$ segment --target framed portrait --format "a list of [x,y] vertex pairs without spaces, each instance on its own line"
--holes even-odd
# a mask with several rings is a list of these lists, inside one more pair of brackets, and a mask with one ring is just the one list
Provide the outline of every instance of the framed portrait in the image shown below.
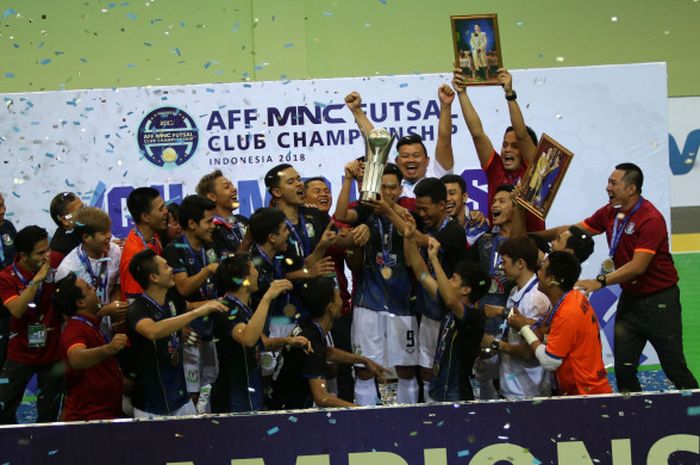
[[451,21],[455,59],[455,63],[460,67],[467,78],[467,85],[498,85],[497,78],[498,69],[503,67],[497,18],[497,14],[484,14],[480,15],[451,16]]
[[541,219],[545,219],[550,209],[559,188],[573,157],[573,153],[544,133],[538,144],[535,158],[518,185],[519,194],[518,203]]

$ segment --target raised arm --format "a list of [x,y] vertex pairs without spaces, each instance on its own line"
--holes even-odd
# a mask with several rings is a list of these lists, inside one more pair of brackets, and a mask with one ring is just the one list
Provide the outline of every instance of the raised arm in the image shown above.
[[440,102],[440,110],[437,141],[435,151],[435,157],[437,162],[446,170],[451,170],[454,165],[454,156],[451,143],[452,127],[452,118],[451,109],[455,94],[453,90],[446,84],[442,84],[438,90],[438,95]]
[[438,284],[434,278],[430,275],[428,268],[419,251],[414,236],[416,227],[412,217],[407,220],[404,235],[404,253],[407,264],[413,269],[414,274],[421,285],[431,296],[435,300],[438,288]]
[[350,110],[360,130],[364,135],[368,135],[369,133],[374,127],[364,112],[361,107],[362,100],[360,95],[357,91],[353,91],[345,97],[345,103]]
[[525,121],[516,98],[516,94],[513,89],[512,84],[512,76],[506,69],[500,68],[498,76],[498,81],[503,87],[508,105],[509,112],[512,126],[516,135],[520,152],[524,162],[529,165],[534,161],[536,153],[536,145],[530,137],[527,131]]
[[486,168],[491,156],[495,151],[491,141],[485,133],[480,119],[467,94],[466,87],[466,79],[460,68],[455,68],[452,85],[456,92],[464,120],[470,133],[482,168]]
[[273,300],[283,292],[291,291],[292,287],[292,283],[287,280],[275,280],[270,285],[267,291],[262,298],[251,318],[247,323],[238,323],[232,330],[232,336],[235,341],[246,347],[253,347],[259,340],[263,332],[264,325],[268,315],[269,306]]
[[334,216],[339,221],[350,224],[355,224],[358,218],[356,210],[349,209],[350,198],[350,194],[353,182],[363,175],[363,171],[362,162],[358,160],[354,160],[345,165],[343,182],[339,193]]
[[222,312],[228,309],[219,301],[209,301],[196,309],[177,316],[164,319],[157,322],[150,318],[144,318],[137,322],[134,330],[147,339],[153,341],[167,336],[179,330],[197,318],[208,315],[216,311]]

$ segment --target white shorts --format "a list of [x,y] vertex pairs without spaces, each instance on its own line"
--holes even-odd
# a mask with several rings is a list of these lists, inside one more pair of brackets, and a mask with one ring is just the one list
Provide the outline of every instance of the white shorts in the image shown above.
[[434,361],[438,341],[441,322],[427,317],[424,315],[421,320],[419,334],[418,332],[420,352],[419,359],[419,365],[424,368],[433,369]]
[[351,339],[354,352],[367,357],[373,361],[386,367],[405,366],[415,366],[418,361],[418,324],[415,316],[399,316],[386,312],[379,312],[356,306],[353,310],[353,319],[351,331]]
[[170,412],[166,414],[156,414],[140,410],[136,408],[133,408],[133,418],[154,418],[171,417],[190,416],[198,414],[197,410],[194,404],[190,399],[184,405],[174,411]]
[[186,344],[183,349],[183,367],[188,393],[199,394],[202,387],[208,384],[213,384],[218,375],[218,365],[215,342],[211,341],[201,341],[195,345],[190,345]]
[[[279,352],[266,351],[261,354],[261,367],[263,376],[271,376],[274,372]],[[268,338],[276,338],[287,337],[297,324],[293,323],[291,324],[270,324]]]

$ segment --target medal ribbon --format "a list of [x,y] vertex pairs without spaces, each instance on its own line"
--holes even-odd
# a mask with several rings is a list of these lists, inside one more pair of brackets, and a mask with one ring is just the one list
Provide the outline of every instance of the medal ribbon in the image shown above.
[[570,291],[567,291],[557,302],[552,309],[552,310],[548,316],[542,318],[534,324],[532,326],[533,329],[542,326],[549,327],[550,324],[554,316],[558,310],[561,304],[566,297]]
[[[187,238],[183,233],[182,241],[188,253],[193,259],[195,262],[196,273],[198,273],[204,268],[207,263],[206,252],[203,244],[200,244],[200,251],[198,256]],[[200,288],[200,292],[205,299],[211,299],[216,297],[213,293],[211,287],[207,285],[210,284],[210,278],[207,279]]]
[[[12,266],[15,273],[22,284],[25,288],[29,287],[31,280],[27,280],[22,274],[18,267],[17,267],[16,263],[13,263]],[[33,302],[36,306],[36,309],[39,309],[39,302],[41,298],[42,288],[43,290],[43,280],[37,288]],[[28,307],[27,310],[34,318],[35,316],[35,310],[31,308],[31,313],[30,311],[30,307]]]
[[[265,252],[260,246],[256,244],[256,247],[259,254],[264,261],[273,268],[274,272],[274,279],[284,279],[284,272],[283,272],[280,260],[276,259],[270,259]],[[289,292],[285,293],[286,300],[285,305],[289,303],[291,298]],[[279,297],[275,300],[279,299]]]
[[622,236],[622,233],[627,225],[632,216],[633,216],[640,207],[643,200],[641,196],[631,211],[625,217],[623,222],[619,225],[619,217],[616,215],[613,225],[613,230],[611,236],[610,246],[609,257],[613,258],[617,249]]
[[382,218],[378,216],[376,218],[376,222],[379,230],[383,260],[384,262],[384,266],[389,267],[390,257],[390,252],[392,248],[393,238],[393,225],[394,224],[390,223],[387,235],[385,236]]
[[74,315],[74,316],[70,318],[73,320],[80,321],[87,325],[94,330],[98,331],[103,338],[105,342],[105,343],[109,343],[110,339],[107,334],[104,333],[100,327],[95,325],[93,322],[86,318],[80,315]]
[[[300,251],[302,256],[305,257],[311,253],[309,240],[308,239],[306,229],[306,223],[304,219],[304,215],[301,213],[299,213],[299,224],[301,231],[301,237],[299,234],[294,225],[288,219],[284,219],[290,232],[293,235],[298,253]],[[301,246],[301,251],[299,250],[298,246]]]
[[101,261],[100,269],[97,275],[95,274],[90,262],[90,259],[83,249],[82,244],[77,251],[78,256],[84,268],[90,277],[92,286],[97,289],[99,294],[101,303],[104,304],[108,303],[109,297],[107,294],[108,276],[107,261],[105,260]]
[[[522,293],[520,297],[517,301],[509,297],[508,301],[513,302],[512,305],[508,305],[508,307],[517,308],[523,299],[532,289],[538,282],[538,279],[536,275],[533,275],[536,277],[532,281]],[[502,337],[503,341],[507,338],[509,331],[510,327],[506,324]]]
[[[154,235],[151,241],[154,244],[155,250],[154,250],[157,255],[162,255],[162,247],[156,233],[154,231]],[[149,248],[149,242],[146,241],[145,238],[136,225],[134,229],[135,234],[140,238],[144,246],[144,249]]]

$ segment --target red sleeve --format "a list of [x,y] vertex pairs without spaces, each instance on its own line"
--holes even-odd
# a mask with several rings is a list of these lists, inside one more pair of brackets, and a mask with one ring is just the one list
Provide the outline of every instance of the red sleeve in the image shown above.
[[[545,350],[548,355],[561,359],[565,358],[576,343],[576,322],[572,315],[562,312],[563,308],[559,308],[560,313],[553,319],[547,339]],[[562,307],[566,304],[562,303]]]
[[590,233],[595,234],[601,234],[607,230],[608,222],[608,206],[604,206],[598,210],[591,216],[582,222],[584,226]]
[[666,239],[667,231],[665,222],[662,217],[658,216],[648,218],[639,225],[638,226],[638,237],[634,247],[634,252],[644,252],[652,254],[656,254],[661,245]]
[[2,302],[4,304],[13,299],[18,297],[20,293],[15,282],[7,268],[0,273],[0,299]]
[[120,285],[123,299],[132,294],[139,294],[143,292],[142,288],[139,285],[134,279],[128,269],[132,257],[141,249],[134,247],[134,241],[127,241],[124,247],[120,263]]
[[76,322],[73,320],[67,323],[61,336],[61,343],[66,354],[69,350],[69,349],[76,345],[82,345],[87,347],[88,341],[85,333],[86,327],[81,323]]

